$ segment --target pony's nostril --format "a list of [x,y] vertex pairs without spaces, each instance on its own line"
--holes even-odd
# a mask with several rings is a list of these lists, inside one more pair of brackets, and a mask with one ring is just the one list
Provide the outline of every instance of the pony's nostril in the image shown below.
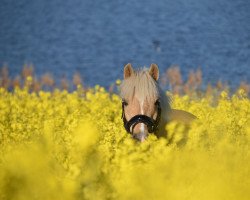
[[147,138],[147,134],[143,133],[136,133],[138,134],[133,134],[133,138],[141,142],[142,142]]

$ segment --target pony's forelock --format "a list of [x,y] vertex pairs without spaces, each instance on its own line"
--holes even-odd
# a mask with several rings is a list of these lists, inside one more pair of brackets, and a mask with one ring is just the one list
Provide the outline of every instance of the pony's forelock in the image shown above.
[[135,73],[128,78],[124,80],[123,81],[121,85],[121,98],[126,99],[132,99],[135,97],[140,101],[146,99],[149,101],[154,101],[159,98],[160,94],[159,93],[159,89],[157,83],[152,77],[149,73],[148,69],[144,67],[144,68],[135,71]]

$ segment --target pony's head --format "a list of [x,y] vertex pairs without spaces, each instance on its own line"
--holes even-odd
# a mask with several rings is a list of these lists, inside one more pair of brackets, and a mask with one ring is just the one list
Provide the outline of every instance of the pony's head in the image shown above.
[[123,112],[122,116],[124,123],[125,128],[127,132],[131,133],[134,138],[143,141],[148,135],[148,133],[155,132],[157,131],[161,116],[160,94],[157,82],[159,77],[159,70],[157,64],[151,64],[149,69],[145,68],[135,71],[131,65],[132,64],[127,64],[124,68],[124,79],[121,85],[121,90],[122,106]]

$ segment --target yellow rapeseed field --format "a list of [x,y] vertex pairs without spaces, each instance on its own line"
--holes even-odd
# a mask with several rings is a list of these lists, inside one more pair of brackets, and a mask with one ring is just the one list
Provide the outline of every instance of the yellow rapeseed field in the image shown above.
[[37,93],[30,93],[25,89],[15,89],[12,93],[0,88],[0,199],[30,200],[37,199],[127,199],[168,199],[173,200],[180,199],[201,200],[206,199],[211,200],[250,199],[250,157],[249,153],[250,125],[250,101],[241,90],[231,97],[224,91],[215,102],[211,97],[199,99],[192,99],[187,96],[172,96],[172,107],[189,111],[196,115],[199,119],[192,124],[188,130],[178,124],[172,123],[166,127],[169,133],[167,137],[159,139],[152,135],[143,143],[136,142],[124,130],[121,118],[121,101],[118,95],[108,93],[101,87],[97,86],[84,94],[79,86],[78,90],[71,93],[57,90],[50,92],[41,91]]

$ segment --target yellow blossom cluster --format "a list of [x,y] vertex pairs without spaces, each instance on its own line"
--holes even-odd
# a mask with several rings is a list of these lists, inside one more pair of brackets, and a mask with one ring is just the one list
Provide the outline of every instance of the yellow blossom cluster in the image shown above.
[[188,199],[192,200],[209,199],[250,199],[250,152],[249,148],[250,130],[250,99],[241,91],[231,97],[224,91],[217,100],[208,97],[200,99],[192,99],[188,96],[176,96],[169,94],[173,100],[171,107],[188,111],[196,115],[198,119],[188,127],[184,127],[180,124],[171,123],[166,126],[168,133],[165,138],[157,138],[151,134],[144,143],[135,142],[124,130],[121,118],[121,101],[118,95],[108,93],[101,86],[97,86],[84,93],[80,87],[74,92],[56,90],[52,92],[41,91],[37,93],[31,93],[26,89],[16,89],[11,93],[0,87],[0,199],[13,199],[17,200],[38,199],[134,199]]

